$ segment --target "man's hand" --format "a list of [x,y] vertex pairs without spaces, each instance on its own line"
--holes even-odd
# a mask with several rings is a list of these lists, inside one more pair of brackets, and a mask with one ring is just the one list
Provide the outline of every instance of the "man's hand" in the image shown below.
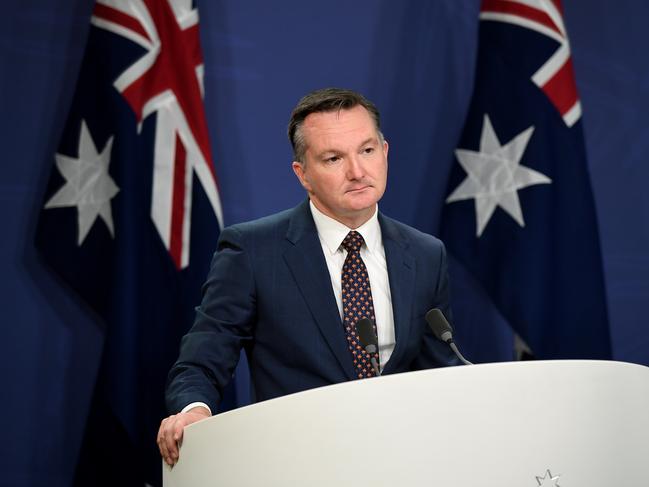
[[178,461],[179,455],[179,446],[182,440],[184,427],[188,425],[207,418],[211,416],[210,412],[204,407],[199,406],[193,408],[186,412],[169,416],[162,421],[157,436],[157,442],[162,457],[167,464],[172,466]]

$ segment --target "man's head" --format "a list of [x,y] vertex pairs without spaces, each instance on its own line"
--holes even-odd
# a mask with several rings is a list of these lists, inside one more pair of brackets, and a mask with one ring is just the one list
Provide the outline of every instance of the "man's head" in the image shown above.
[[309,114],[320,112],[330,112],[342,110],[348,110],[358,106],[364,107],[373,119],[378,136],[383,142],[383,136],[380,130],[380,115],[376,106],[361,94],[350,90],[335,88],[324,88],[305,95],[298,103],[292,112],[288,127],[288,137],[293,149],[294,161],[304,162],[304,155],[306,148],[302,127],[304,121]]
[[379,113],[375,106],[360,94],[347,90],[328,88],[311,93],[302,99],[292,113],[288,134],[293,146],[295,158],[292,167],[301,184],[307,191],[311,200],[320,211],[352,228],[357,228],[373,215],[378,201],[384,193],[387,177],[387,160],[388,144],[384,140],[379,128]]

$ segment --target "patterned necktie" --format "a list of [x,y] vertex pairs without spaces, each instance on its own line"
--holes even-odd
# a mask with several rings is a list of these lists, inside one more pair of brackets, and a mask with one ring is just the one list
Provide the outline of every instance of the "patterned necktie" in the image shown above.
[[[376,375],[370,360],[371,355],[366,352],[362,347],[356,331],[356,323],[363,318],[372,319],[374,332],[376,334],[375,316],[369,278],[366,267],[360,255],[360,250],[364,242],[363,238],[357,231],[350,231],[341,244],[348,251],[342,270],[342,287],[343,321],[349,348],[352,355],[358,378],[374,377]],[[378,365],[379,357],[378,352],[373,354]]]

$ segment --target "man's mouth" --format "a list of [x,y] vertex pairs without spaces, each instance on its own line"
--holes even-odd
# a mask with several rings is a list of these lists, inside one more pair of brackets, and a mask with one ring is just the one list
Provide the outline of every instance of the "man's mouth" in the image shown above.
[[367,189],[371,187],[370,185],[366,185],[362,186],[351,188],[346,192],[350,193],[359,192],[363,190]]

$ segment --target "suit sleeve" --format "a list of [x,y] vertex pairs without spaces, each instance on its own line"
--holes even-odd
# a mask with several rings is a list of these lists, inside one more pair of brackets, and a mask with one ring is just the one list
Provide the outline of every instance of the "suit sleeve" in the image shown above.
[[[459,365],[459,360],[448,346],[437,339],[432,332],[428,325],[424,323],[425,329],[424,329],[421,352],[415,361],[413,368],[417,370],[432,368],[443,366]],[[436,260],[437,265],[435,266],[438,270],[437,277],[437,281],[434,290],[431,308],[439,308],[450,323],[452,324],[452,315],[450,305],[450,291],[447,256],[443,243],[439,242]]]
[[255,283],[249,256],[244,249],[244,236],[235,226],[222,230],[203,291],[201,304],[196,309],[195,321],[191,329],[182,339],[179,357],[169,373],[166,392],[167,409],[172,413],[178,412],[190,402],[203,402],[216,412],[225,387],[231,379],[239,358],[241,349],[253,340],[253,330],[256,313]]

